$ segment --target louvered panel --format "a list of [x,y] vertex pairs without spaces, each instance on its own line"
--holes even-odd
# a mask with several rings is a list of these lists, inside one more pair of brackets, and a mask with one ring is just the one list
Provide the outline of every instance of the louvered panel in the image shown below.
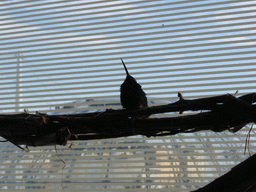
[[[167,1],[143,1],[139,0],[125,1],[61,1],[35,1],[16,0],[0,2],[0,112],[12,114],[22,112],[25,107],[31,114],[37,111],[52,114],[69,114],[120,108],[120,86],[126,77],[120,58],[124,60],[131,75],[135,77],[147,94],[149,106],[162,105],[178,101],[177,93],[181,92],[186,99],[192,99],[229,93],[233,94],[238,90],[238,96],[255,91],[256,33],[255,18],[256,1],[250,1],[214,0],[204,1],[185,1],[181,0]],[[1,143],[0,165],[1,191],[61,191],[63,186],[66,191],[191,191],[203,186],[220,176],[248,157],[248,151],[244,155],[246,138],[251,125],[247,125],[243,130],[237,133],[219,133],[207,132],[180,134],[172,136],[149,138],[138,136],[115,139],[73,142],[72,149],[57,146],[57,153],[53,146],[31,148],[29,153],[24,152],[12,144],[4,142]],[[255,153],[255,127],[250,134],[249,152]],[[151,116],[156,118],[181,116],[175,112]],[[64,160],[65,164],[60,159]]]

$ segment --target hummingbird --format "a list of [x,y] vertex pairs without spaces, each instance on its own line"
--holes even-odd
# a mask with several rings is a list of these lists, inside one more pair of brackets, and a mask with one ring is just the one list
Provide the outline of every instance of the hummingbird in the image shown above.
[[121,59],[123,65],[126,72],[126,78],[120,87],[120,97],[122,106],[126,109],[130,111],[148,107],[146,94],[145,93],[142,89],[141,85],[130,75],[127,69],[123,60]]

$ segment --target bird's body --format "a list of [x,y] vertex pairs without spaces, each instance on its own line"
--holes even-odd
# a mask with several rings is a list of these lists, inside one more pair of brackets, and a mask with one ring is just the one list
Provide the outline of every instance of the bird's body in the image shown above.
[[121,93],[120,96],[122,106],[128,110],[134,110],[142,108],[146,108],[148,106],[147,103],[147,98],[145,93],[142,89],[140,84],[138,84],[136,80],[130,75],[122,59],[121,59],[127,75],[125,80],[122,84],[120,89]]

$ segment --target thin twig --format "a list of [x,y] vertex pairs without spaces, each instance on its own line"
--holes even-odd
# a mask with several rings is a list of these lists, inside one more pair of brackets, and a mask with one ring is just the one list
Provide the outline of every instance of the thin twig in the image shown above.
[[57,157],[64,163],[64,166],[62,168],[62,174],[61,183],[62,189],[64,192],[63,180],[64,176],[63,171],[66,165],[65,161],[61,159],[59,155],[58,154],[56,145],[55,144],[55,149]]
[[250,149],[249,149],[250,135],[251,132],[253,127],[253,123],[246,137],[245,147],[244,156],[246,153],[246,149],[248,149],[248,152],[251,157]]

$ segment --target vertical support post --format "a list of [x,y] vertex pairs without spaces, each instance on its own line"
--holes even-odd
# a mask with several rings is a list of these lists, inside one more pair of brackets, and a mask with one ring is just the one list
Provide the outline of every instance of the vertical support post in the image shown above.
[[18,113],[22,111],[22,109],[20,107],[23,105],[21,104],[22,98],[21,100],[22,92],[21,94],[22,90],[22,82],[21,84],[22,79],[21,76],[22,76],[21,72],[21,68],[22,64],[21,65],[22,59],[22,55],[21,53],[17,53],[16,55],[17,59],[17,70],[16,87],[16,110],[14,110]]

